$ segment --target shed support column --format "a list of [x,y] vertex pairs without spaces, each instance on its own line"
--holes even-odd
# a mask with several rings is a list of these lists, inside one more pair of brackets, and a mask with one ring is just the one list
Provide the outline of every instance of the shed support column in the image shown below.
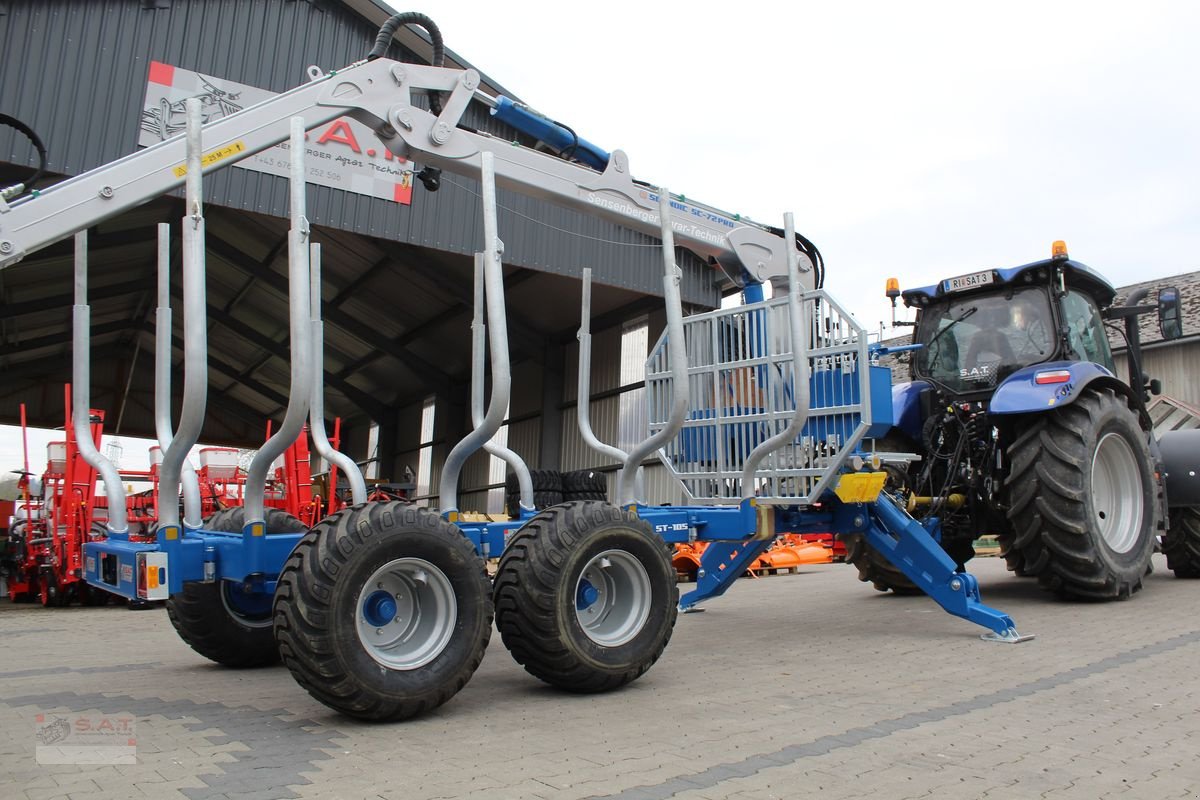
[[[431,479],[430,492],[438,492],[441,468],[453,447],[473,429],[470,418],[470,381],[461,381],[451,385],[446,391],[437,394],[434,424],[434,440],[441,443],[434,448],[434,461],[438,467]],[[442,502],[439,495],[437,506]]]
[[545,348],[543,362],[541,429],[538,465],[539,469],[558,470],[561,464],[562,434],[562,404],[564,400],[564,364],[565,352],[563,346],[557,343],[548,343]]
[[379,421],[378,440],[378,475],[380,479],[391,482],[403,482],[403,469],[397,470],[396,455],[396,444],[398,432],[398,425],[396,417],[396,411],[392,410],[384,420]]

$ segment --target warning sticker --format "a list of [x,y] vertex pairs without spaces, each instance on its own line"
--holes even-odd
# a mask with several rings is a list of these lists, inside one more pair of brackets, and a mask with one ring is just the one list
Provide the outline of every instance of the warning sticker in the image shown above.
[[[201,157],[201,168],[203,169],[228,158],[243,152],[246,150],[244,142],[240,140],[223,147],[206,153]],[[173,168],[174,175],[178,178],[184,177],[187,173],[187,168],[186,164],[181,164]]]

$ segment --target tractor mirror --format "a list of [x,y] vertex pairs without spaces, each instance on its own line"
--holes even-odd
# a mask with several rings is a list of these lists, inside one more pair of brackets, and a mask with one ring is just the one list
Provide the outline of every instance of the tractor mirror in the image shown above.
[[1164,340],[1172,340],[1182,337],[1182,323],[1180,294],[1178,289],[1174,287],[1160,289],[1158,296],[1158,312],[1160,332]]

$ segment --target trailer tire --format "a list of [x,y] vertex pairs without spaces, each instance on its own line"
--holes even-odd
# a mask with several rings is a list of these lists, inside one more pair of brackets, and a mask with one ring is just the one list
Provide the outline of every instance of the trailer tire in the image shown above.
[[1111,389],[1087,390],[1071,404],[1022,420],[1021,432],[1007,450],[1010,469],[1004,488],[1015,545],[1024,560],[1024,569],[1036,576],[1043,587],[1065,597],[1094,600],[1125,599],[1139,590],[1150,566],[1158,520],[1156,486],[1148,446],[1148,436],[1125,400]]
[[[249,668],[275,664],[279,658],[271,628],[272,617],[270,607],[258,594],[248,596],[232,581],[219,581],[212,583],[187,582],[180,593],[174,594],[166,602],[168,617],[181,638],[200,655],[226,667]],[[240,533],[244,526],[244,510],[241,506],[219,510],[205,521],[204,530]],[[265,523],[267,534],[304,532],[308,529],[302,522],[281,509],[266,508]]]
[[348,716],[371,721],[392,721],[410,718],[444,704],[463,688],[479,666],[491,636],[494,613],[485,567],[469,540],[453,525],[429,510],[394,501],[364,504],[343,510],[321,521],[300,541],[285,564],[274,599],[274,633],[282,659],[298,683],[323,704]]
[[1168,569],[1172,570],[1177,578],[1200,578],[1200,507],[1181,507],[1171,509],[1170,516],[1171,523],[1167,532],[1163,538],[1162,548],[1167,558]]
[[912,596],[924,594],[922,590],[918,587],[898,568],[889,561],[869,543],[866,536],[862,534],[848,534],[841,537],[846,545],[846,560],[857,568],[859,581],[871,583],[876,590],[882,592],[890,591],[901,596]]
[[[563,489],[562,474],[553,470],[531,470],[530,475],[534,495],[533,500],[535,508],[539,510],[563,503]],[[506,509],[509,516],[516,519],[519,515],[520,491],[519,482],[515,473],[508,473],[506,477],[505,494]]]
[[504,646],[529,673],[551,685],[574,692],[593,693],[614,690],[640,677],[659,659],[669,641],[677,617],[678,591],[669,546],[656,535],[648,523],[632,514],[601,502],[577,501],[543,510],[513,535],[500,560],[494,584],[497,624]]

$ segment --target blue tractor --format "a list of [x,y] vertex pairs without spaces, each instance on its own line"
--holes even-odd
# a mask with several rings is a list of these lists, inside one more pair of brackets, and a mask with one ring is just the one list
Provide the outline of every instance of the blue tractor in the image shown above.
[[[1180,577],[1200,577],[1200,482],[1196,477],[1200,453],[1200,431],[1173,432],[1156,441],[1145,405],[1160,386],[1143,373],[1137,318],[1157,310],[1164,340],[1181,336],[1179,292],[1171,289],[1160,291],[1157,304],[1140,305],[1144,291],[1115,307],[1115,288],[1094,270],[1069,258],[1064,244],[1056,241],[1052,258],[1009,269],[990,269],[903,291],[903,303],[917,311],[911,356],[911,381],[893,386],[894,428],[880,443],[879,450],[918,454],[921,459],[888,466],[891,486],[931,531],[940,532],[940,544],[960,568],[974,555],[973,543],[981,534],[996,534],[1009,569],[1019,575],[1036,577],[1043,587],[1065,597],[1102,600],[1126,598],[1140,589],[1159,539],[1171,569]],[[858,569],[860,578],[882,591],[913,593],[919,590],[862,537],[849,537],[848,558]],[[1106,333],[1106,323],[1119,323],[1129,345],[1128,381],[1120,380]],[[894,279],[887,288],[893,303],[901,294]]]

